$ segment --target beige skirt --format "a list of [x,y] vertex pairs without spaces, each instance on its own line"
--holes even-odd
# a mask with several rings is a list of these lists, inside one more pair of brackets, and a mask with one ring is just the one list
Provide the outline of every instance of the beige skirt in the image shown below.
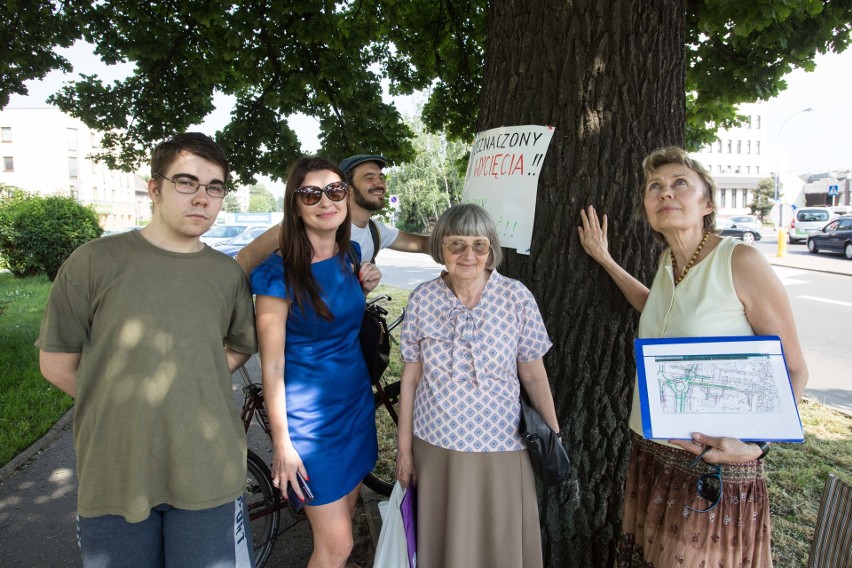
[[413,450],[417,482],[417,555],[418,565],[430,568],[539,568],[543,566],[540,532],[534,478],[527,451],[497,452],[461,452],[443,449],[414,437]]

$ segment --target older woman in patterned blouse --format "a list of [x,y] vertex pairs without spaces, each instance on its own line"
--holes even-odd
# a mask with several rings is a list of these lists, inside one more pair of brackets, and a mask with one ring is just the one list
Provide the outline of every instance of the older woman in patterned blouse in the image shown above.
[[402,333],[401,347],[404,363],[400,401],[397,476],[403,486],[418,486],[418,564],[431,567],[483,566],[514,568],[542,567],[542,554],[533,474],[525,447],[518,432],[521,384],[535,407],[556,432],[559,427],[542,358],[551,345],[533,295],[519,282],[500,275],[495,269],[503,258],[494,223],[483,209],[468,203],[449,208],[439,219],[428,243],[434,261],[444,264],[447,270],[434,280],[422,284],[411,294]]

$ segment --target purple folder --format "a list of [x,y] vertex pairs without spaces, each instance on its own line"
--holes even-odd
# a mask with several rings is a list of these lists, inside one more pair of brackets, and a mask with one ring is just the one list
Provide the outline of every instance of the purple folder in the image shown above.
[[416,564],[416,488],[411,483],[402,498],[400,505],[401,516],[406,537],[407,548],[409,563],[409,568],[415,568]]

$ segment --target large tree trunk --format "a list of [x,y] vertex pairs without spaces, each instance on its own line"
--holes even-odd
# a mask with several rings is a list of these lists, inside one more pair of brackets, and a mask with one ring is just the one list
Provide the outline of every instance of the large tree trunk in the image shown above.
[[574,466],[574,485],[551,500],[545,537],[545,561],[550,567],[612,566],[620,526],[624,475],[630,447],[627,425],[635,371],[632,344],[638,317],[603,271],[584,254],[577,235],[580,208],[591,203],[609,216],[610,248],[615,259],[642,281],[650,284],[659,250],[644,223],[633,216],[640,202],[641,158],[654,148],[683,142],[685,104],[684,83],[684,0],[493,0],[490,6],[485,74],[477,130],[524,124],[553,125],[556,129],[540,178],[531,256],[510,253],[501,270],[525,283],[536,296],[554,345],[546,360],[560,420]]

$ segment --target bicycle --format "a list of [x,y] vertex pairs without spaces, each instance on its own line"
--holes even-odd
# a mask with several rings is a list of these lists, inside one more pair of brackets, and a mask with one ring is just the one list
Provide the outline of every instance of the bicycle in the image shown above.
[[[265,460],[249,449],[247,455],[247,478],[244,496],[248,511],[257,568],[262,568],[269,556],[279,532],[281,521],[280,514],[282,509],[288,509],[296,522],[304,519],[304,513],[293,511],[282,497],[278,489],[273,486],[270,469]],[[271,431],[267,414],[265,408],[261,384],[253,382],[244,366],[239,371],[244,383],[243,391],[245,398],[241,413],[241,419],[247,434],[253,419],[257,418],[257,422],[271,441]]]
[[[273,485],[270,470],[265,460],[249,449],[247,455],[247,479],[244,497],[247,505],[257,568],[262,568],[269,556],[279,532],[281,511],[286,508],[297,523],[305,518],[304,512],[295,512]],[[400,386],[397,381],[390,384],[374,383],[377,430],[382,429],[382,433],[379,437],[379,459],[374,470],[364,478],[364,484],[372,490],[389,497],[395,478],[396,444],[396,425],[398,421],[395,406],[398,405]],[[272,437],[267,413],[264,404],[262,385],[253,381],[243,366],[239,369],[244,385],[242,389],[245,397],[241,412],[241,419],[247,434],[254,419],[271,441]],[[399,327],[403,319],[405,310],[387,326],[389,333]],[[372,306],[381,301],[391,301],[388,295],[380,295],[368,301]],[[392,342],[399,344],[397,338],[390,334]],[[384,308],[377,306],[386,315]]]
[[[379,449],[377,462],[373,471],[364,478],[363,482],[370,489],[384,496],[389,497],[396,479],[396,449],[398,417],[397,411],[400,393],[400,382],[396,381],[386,385],[381,380],[373,383],[377,434]],[[403,307],[399,316],[387,325],[392,343],[399,345],[398,339],[392,332],[400,326],[404,318],[405,312]],[[387,295],[380,295],[371,299],[366,303],[373,305],[380,301],[392,301],[391,297]],[[387,315],[387,311],[380,307],[383,315]]]

